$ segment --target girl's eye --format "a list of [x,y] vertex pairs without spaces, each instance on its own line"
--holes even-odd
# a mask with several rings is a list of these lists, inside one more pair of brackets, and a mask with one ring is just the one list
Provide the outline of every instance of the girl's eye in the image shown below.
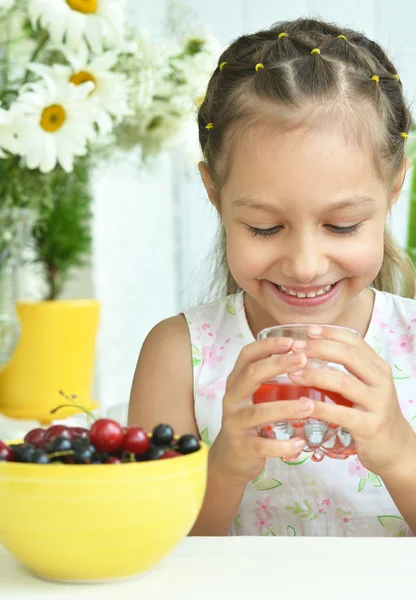
[[337,234],[352,234],[357,232],[361,225],[361,223],[360,223],[350,226],[341,227],[330,225],[325,225],[326,228],[333,232]]
[[282,226],[273,226],[275,227],[265,229],[257,228],[247,225],[247,227],[249,231],[252,235],[254,237],[258,235],[263,236],[270,236],[276,233],[282,229]]

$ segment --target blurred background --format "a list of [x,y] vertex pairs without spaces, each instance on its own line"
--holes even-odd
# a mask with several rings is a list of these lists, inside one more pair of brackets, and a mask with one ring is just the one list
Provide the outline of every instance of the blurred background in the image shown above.
[[[124,54],[95,67],[98,72],[105,68],[124,75],[126,83],[134,69],[142,74],[136,85],[134,114],[129,117],[121,80],[107,78],[107,84],[120,90],[119,95],[108,92],[107,116],[97,117],[94,125],[111,137],[116,130],[116,141],[98,144],[94,154],[98,157],[88,168],[91,197],[91,242],[82,267],[70,269],[70,276],[58,294],[61,299],[99,299],[101,310],[94,364],[94,397],[104,409],[127,403],[136,362],[142,344],[147,334],[156,323],[199,301],[206,284],[206,257],[211,249],[217,226],[216,216],[206,198],[197,171],[199,156],[196,125],[193,121],[196,106],[222,49],[239,35],[267,27],[277,21],[302,16],[317,17],[360,30],[383,46],[395,62],[408,100],[413,103],[416,87],[416,4],[410,0],[290,0],[264,0],[260,3],[247,0],[196,0],[178,3],[167,0],[129,0],[124,3],[126,23],[137,32],[125,42]],[[189,95],[190,100],[177,119],[170,123],[162,120],[173,107],[159,102],[159,114],[147,96],[177,93],[157,90],[157,75],[164,71],[173,55],[178,63],[173,71],[176,78],[180,69],[187,82],[181,95]],[[69,29],[66,10],[78,6],[74,0],[54,0],[54,5],[62,4],[61,14],[49,12],[46,0],[29,1],[34,39],[38,44],[44,29],[57,41],[66,25]],[[26,249],[17,269],[18,296],[39,301],[48,289],[44,263],[29,261],[30,251]],[[392,214],[392,231],[402,246],[408,245],[410,172],[401,197]],[[29,72],[47,87],[64,73],[55,69],[54,74],[35,67]],[[79,57],[69,59],[74,77],[84,73],[81,83],[88,84],[88,70]],[[28,90],[21,103],[27,119],[33,114],[27,107],[39,100],[40,90]],[[95,25],[84,37],[90,49],[97,43]],[[23,57],[9,49],[10,70]],[[111,12],[119,0],[101,0],[102,7]],[[51,66],[51,58],[38,53],[34,61]],[[67,30],[67,40],[79,46],[79,35]],[[125,113],[125,126],[116,126],[117,112]],[[27,153],[25,159],[41,170],[36,157]],[[10,97],[3,97],[3,109],[10,111]],[[45,157],[43,167],[48,168],[53,158]],[[94,48],[96,56],[105,53],[103,48]],[[79,20],[73,25],[82,30],[83,22]],[[148,132],[138,131],[145,121]],[[0,28],[7,18],[0,13]],[[117,24],[118,12],[114,12],[113,22]],[[92,95],[88,88],[84,100]],[[92,16],[84,12],[74,16]],[[0,112],[0,150],[1,146],[1,116]],[[6,155],[14,148],[9,144]],[[0,0],[5,5],[13,0]],[[172,72],[165,77],[171,82]],[[170,126],[173,136],[167,135]]]

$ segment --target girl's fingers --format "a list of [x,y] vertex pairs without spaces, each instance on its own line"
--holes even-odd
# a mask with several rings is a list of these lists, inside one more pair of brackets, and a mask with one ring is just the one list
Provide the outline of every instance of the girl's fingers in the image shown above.
[[296,437],[287,441],[280,441],[254,436],[247,441],[250,448],[250,452],[260,457],[271,458],[279,458],[291,456],[296,456],[305,447],[305,441]]
[[355,437],[362,437],[365,433],[367,428],[368,414],[358,409],[324,403],[326,402],[315,401],[315,409],[312,414],[312,417],[323,421],[327,423],[333,423],[345,428]]
[[249,405],[242,408],[235,415],[231,426],[241,430],[253,428],[270,423],[292,419],[306,418],[312,414],[315,408],[314,403],[311,399],[304,399],[300,401],[296,400],[291,400]]
[[293,354],[275,355],[249,364],[245,369],[241,371],[239,376],[233,383],[227,382],[227,389],[224,398],[224,407],[231,406],[238,407],[249,399],[260,386],[263,383],[279,375],[292,372],[303,368],[306,364],[307,360],[305,355],[300,353]]
[[[371,410],[373,404],[372,400],[373,396],[369,391],[367,386],[358,379],[352,375],[335,369],[327,368],[304,368],[302,374],[289,374],[290,379],[296,384],[318,388],[331,392],[335,392],[351,402],[369,410]],[[327,396],[331,399],[331,395]]]
[[289,352],[294,339],[288,338],[274,338],[270,337],[252,343],[247,345],[243,348],[229,377],[228,380],[231,386],[236,381],[247,368],[251,364],[274,355],[284,354]]

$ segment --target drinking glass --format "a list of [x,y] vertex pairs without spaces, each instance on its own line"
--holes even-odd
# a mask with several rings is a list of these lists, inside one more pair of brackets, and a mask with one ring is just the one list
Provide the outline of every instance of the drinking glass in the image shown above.
[[[320,461],[326,456],[337,459],[345,459],[356,453],[354,442],[348,430],[334,423],[328,423],[312,418],[279,421],[259,427],[259,434],[264,437],[279,440],[288,440],[295,437],[304,439],[305,445],[303,452],[311,453],[311,459],[316,462]],[[253,404],[286,400],[296,400],[302,397],[308,397],[320,401],[340,405],[347,407],[353,407],[351,402],[338,393],[308,386],[296,384],[291,381],[287,374],[282,374],[262,384],[253,395]],[[257,335],[258,340],[268,337],[283,337],[304,341],[308,340],[308,330],[314,324],[292,324],[272,327],[263,330]],[[312,368],[329,368],[347,371],[342,365],[317,359],[309,358],[305,369]],[[318,325],[325,330],[326,328],[347,330],[359,336],[355,330],[332,325]],[[294,457],[290,457],[285,460],[296,460],[301,453]]]

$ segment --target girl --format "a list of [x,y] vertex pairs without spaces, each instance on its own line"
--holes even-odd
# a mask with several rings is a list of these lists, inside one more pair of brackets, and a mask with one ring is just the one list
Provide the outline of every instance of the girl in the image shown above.
[[[210,81],[198,117],[200,141],[205,160],[198,165],[204,185],[221,221],[220,274],[226,286],[222,299],[195,308],[158,324],[147,337],[139,358],[131,395],[129,421],[150,428],[162,420],[173,425],[178,432],[195,432],[211,444],[207,494],[192,535],[296,535],[389,536],[416,534],[416,436],[411,424],[416,424],[416,325],[415,278],[411,266],[385,230],[386,216],[398,197],[406,172],[405,144],[412,121],[395,68],[381,48],[358,32],[303,18],[237,39],[222,55]],[[302,440],[276,441],[258,437],[257,426],[268,422],[309,416],[346,427],[354,437],[358,456],[341,461],[328,458],[315,464],[305,452],[293,462],[282,457],[298,455],[304,444]],[[293,382],[339,392],[354,405],[350,408],[304,399],[257,405],[247,402],[261,383],[288,371]],[[307,345],[287,339],[254,340],[262,328],[287,323],[337,324],[357,330],[361,338],[347,331],[312,328]],[[341,363],[348,373],[324,369],[302,369],[309,357]]]

